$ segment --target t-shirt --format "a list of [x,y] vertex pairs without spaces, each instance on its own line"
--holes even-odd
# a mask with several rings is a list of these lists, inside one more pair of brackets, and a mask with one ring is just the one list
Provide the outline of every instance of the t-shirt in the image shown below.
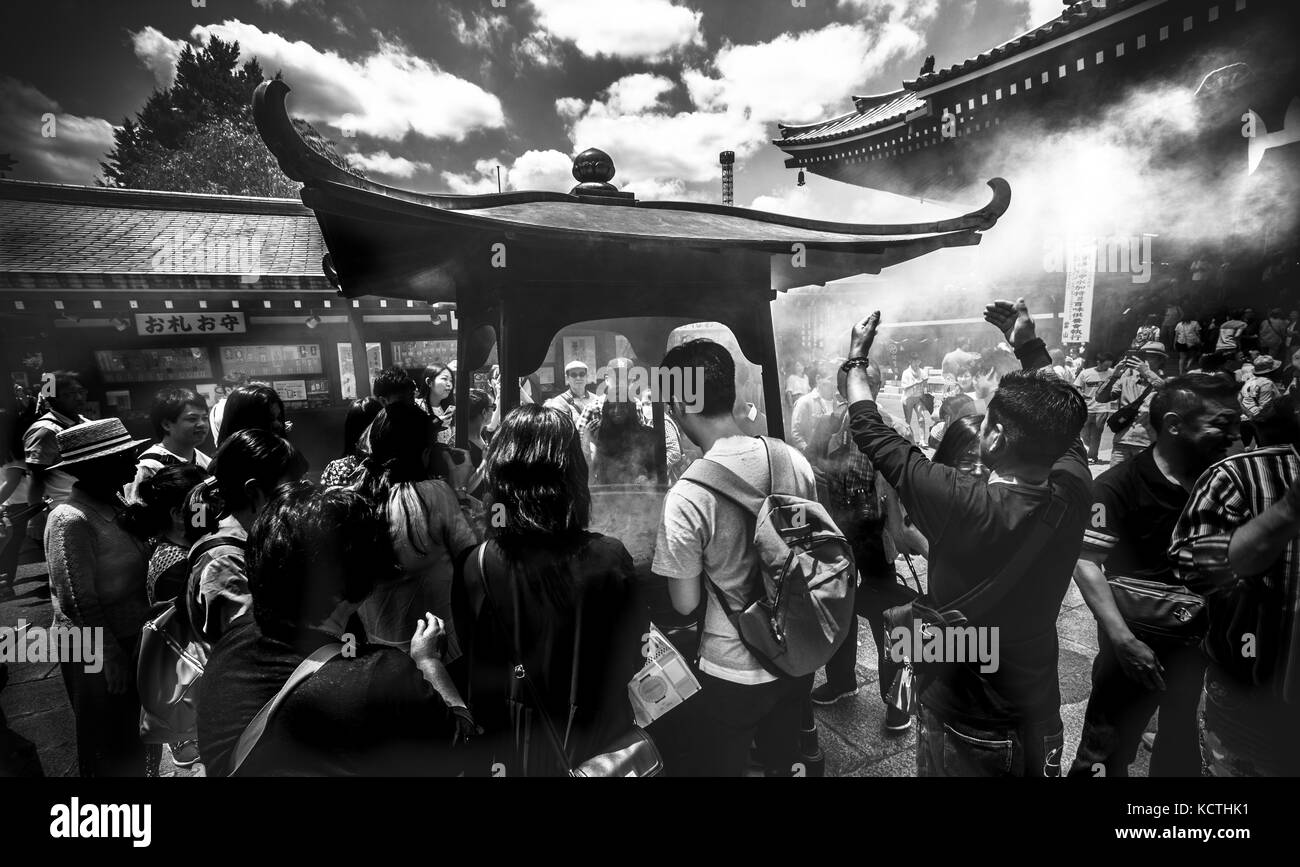
[[138,491],[140,485],[166,467],[184,464],[192,464],[206,471],[212,461],[209,457],[196,449],[191,459],[185,459],[167,449],[161,442],[148,447],[137,459],[136,474],[132,482],[125,487],[124,496],[128,502],[140,502]]
[[[294,689],[275,712],[258,743],[241,768],[239,776],[449,776],[459,772],[450,746],[455,727],[453,716],[439,695],[424,679],[414,662],[400,650],[359,644],[355,658],[335,657]],[[305,633],[296,640],[265,634],[255,621],[230,630],[213,649],[199,687],[198,749],[210,777],[229,776],[236,744],[250,721],[281,688],[306,655],[336,638],[322,633]]]
[[922,370],[918,369],[914,372],[910,366],[901,373],[901,386],[905,398],[919,397],[928,381],[928,375]]
[[1194,320],[1190,321],[1180,322],[1175,326],[1175,342],[1181,344],[1188,346],[1198,346],[1200,343],[1200,332],[1201,328],[1199,322]]
[[[751,578],[756,556],[752,548],[754,520],[742,507],[683,477],[666,494],[652,568],[655,574],[674,580],[702,582],[705,574],[721,591],[734,611],[747,604],[752,591]],[[713,591],[704,585],[701,591],[708,601],[700,639],[700,669],[711,676],[741,684],[757,684],[776,680],[745,647],[735,629],[713,597]],[[723,465],[761,491],[768,492],[772,482],[763,440],[749,437],[728,437],[718,440],[705,457]],[[785,448],[793,463],[798,490],[787,492],[811,500],[816,499],[816,483],[811,466],[803,455],[783,444],[773,443],[774,448]]]
[[69,417],[54,411],[50,411],[41,416],[28,428],[23,438],[26,461],[29,467],[46,469],[44,496],[49,497],[56,506],[68,500],[76,480],[74,476],[62,470],[47,471],[49,467],[56,465],[62,460],[57,441],[57,433],[89,420],[81,416]]
[[1084,536],[1082,558],[1105,565],[1108,574],[1166,583],[1179,583],[1174,572],[1174,564],[1167,554],[1173,530],[1189,497],[1188,492],[1162,472],[1155,461],[1153,446],[1140,453],[1136,458],[1113,467],[1099,476],[1093,484],[1094,501]]
[[1247,324],[1241,320],[1234,319],[1224,322],[1220,327],[1216,351],[1232,349],[1238,349],[1242,333],[1246,330]]
[[583,398],[575,398],[570,389],[545,401],[543,405],[546,408],[555,409],[569,414],[575,425],[579,423],[586,409],[592,404],[594,396],[586,393]]
[[405,652],[408,648],[418,620],[430,611],[448,623],[446,661],[450,663],[460,656],[460,647],[452,627],[451,599],[455,557],[476,544],[476,540],[461,510],[457,496],[447,484],[439,480],[425,480],[396,486],[391,489],[385,512],[389,525],[389,534],[402,572],[398,579],[380,581],[357,612],[372,643],[394,646]]
[[1113,402],[1098,402],[1095,397],[1100,388],[1110,377],[1111,371],[1101,371],[1095,367],[1084,369],[1074,381],[1075,387],[1079,389],[1087,401],[1087,408],[1090,413],[1096,413],[1112,411],[1114,407]]
[[5,501],[1,505],[12,504],[16,505],[29,503],[30,493],[30,473],[24,460],[20,459],[14,459],[5,464],[0,471],[0,484],[4,481],[10,473],[16,472],[20,474],[18,483]]
[[1132,403],[1146,393],[1135,420],[1114,439],[1117,444],[1145,448],[1154,442],[1154,432],[1150,425],[1150,405],[1156,390],[1147,391],[1150,381],[1132,370],[1121,375],[1118,384],[1119,397],[1116,408],[1122,408]]
[[[207,550],[198,557],[190,574],[185,598],[191,623],[202,640],[210,645],[216,643],[225,632],[240,624],[252,621],[252,598],[248,583],[244,549],[233,545],[218,545]],[[216,531],[200,538],[194,547],[201,545],[216,537],[230,537],[246,541],[247,533],[241,523],[231,515],[219,520]]]

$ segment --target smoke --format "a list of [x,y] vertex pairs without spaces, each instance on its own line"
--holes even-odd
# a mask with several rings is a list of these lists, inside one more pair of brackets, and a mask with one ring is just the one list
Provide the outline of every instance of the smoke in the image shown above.
[[[1049,115],[999,113],[1001,124],[976,131],[958,144],[979,183],[966,189],[925,191],[941,200],[961,202],[960,211],[974,210],[989,199],[983,180],[1000,175],[1012,188],[1012,206],[977,247],[942,250],[871,276],[849,281],[840,294],[797,289],[775,306],[779,346],[785,345],[784,363],[821,321],[830,339],[803,357],[842,357],[851,322],[874,309],[882,309],[885,323],[979,318],[987,300],[1027,296],[1032,312],[1055,315],[1062,312],[1069,247],[1093,238],[1099,246],[1099,272],[1097,278],[1092,343],[1129,338],[1138,306],[1158,307],[1192,289],[1188,265],[1202,257],[1216,266],[1234,259],[1260,262],[1294,240],[1300,225],[1293,164],[1279,160],[1272,171],[1248,175],[1242,116],[1270,85],[1245,69],[1202,84],[1207,74],[1239,60],[1227,48],[1218,54],[1197,57],[1171,76],[1132,84],[1122,94],[1079,98],[1076,112],[1055,105]],[[923,363],[934,365],[964,337],[975,351],[987,353],[999,338],[986,324],[976,323],[887,329],[882,337],[904,355],[919,351]],[[1193,300],[1198,316],[1216,312],[1220,301]],[[966,114],[979,124],[991,119],[978,111]],[[817,298],[812,312],[806,299],[810,292]]]

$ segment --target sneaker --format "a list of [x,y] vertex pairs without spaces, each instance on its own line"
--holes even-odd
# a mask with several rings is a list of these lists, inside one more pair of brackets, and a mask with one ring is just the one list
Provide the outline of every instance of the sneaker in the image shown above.
[[814,704],[821,705],[831,705],[842,699],[856,695],[858,691],[857,686],[844,690],[834,688],[828,682],[814,689],[811,693],[811,699]]
[[171,745],[172,758],[174,766],[183,768],[193,766],[200,758],[196,740],[187,740]]
[[886,708],[885,727],[888,732],[894,734],[900,734],[910,731],[912,724],[911,716],[903,711],[891,705]]

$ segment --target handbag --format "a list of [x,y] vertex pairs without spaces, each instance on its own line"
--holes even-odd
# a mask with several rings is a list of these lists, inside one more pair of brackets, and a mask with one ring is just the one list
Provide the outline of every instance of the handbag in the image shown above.
[[1117,607],[1126,622],[1139,637],[1190,644],[1198,643],[1204,638],[1208,623],[1204,597],[1191,592],[1184,586],[1120,576],[1107,578]]
[[[511,687],[512,701],[518,687],[522,685],[536,715],[540,716],[548,739],[560,764],[570,777],[653,777],[662,774],[663,760],[655,743],[643,729],[635,725],[595,755],[576,765],[569,760],[567,742],[577,708],[576,703],[582,623],[582,596],[578,597],[569,696],[569,715],[564,737],[560,735],[546,708],[545,703],[523,664],[519,636],[518,602],[513,573],[508,573],[516,612],[512,644],[514,662]],[[496,604],[491,592],[485,569],[486,543],[480,545],[477,554],[478,571],[484,594],[484,599],[499,627],[503,629]]]
[[1147,397],[1155,388],[1155,384],[1149,384],[1145,390],[1140,394],[1138,398],[1119,409],[1108,417],[1106,423],[1110,430],[1117,435],[1121,434],[1135,422]]
[[[970,622],[963,610],[977,610],[982,614],[988,612],[1023,576],[1052,539],[1068,511],[1065,501],[1053,494],[1051,499],[1036,517],[1028,537],[1003,568],[963,594],[946,607],[940,609],[927,594],[922,594],[910,602],[885,610],[883,615],[886,635],[892,635],[901,627],[908,634],[920,624],[920,630],[927,635],[932,628],[964,627]],[[939,664],[927,664],[922,671],[918,666],[919,661],[905,657],[903,665],[896,673],[886,700],[886,704],[911,715],[915,713],[920,693],[938,674]]]

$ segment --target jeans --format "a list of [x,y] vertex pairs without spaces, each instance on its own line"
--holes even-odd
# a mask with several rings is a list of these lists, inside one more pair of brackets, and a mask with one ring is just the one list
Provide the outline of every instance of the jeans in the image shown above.
[[1255,687],[1240,684],[1211,664],[1206,673],[1204,684],[1205,703],[1199,721],[1203,774],[1216,777],[1300,776],[1300,741],[1296,738],[1300,727],[1300,707],[1282,702],[1272,695],[1271,686]]
[[1148,642],[1164,669],[1165,691],[1150,690],[1127,676],[1120,665],[1114,646],[1104,631],[1098,628],[1099,651],[1092,670],[1092,685],[1078,752],[1069,773],[1071,777],[1107,776],[1124,777],[1135,758],[1147,723],[1158,707],[1159,711],[1159,731],[1153,747],[1149,777],[1172,777],[1199,776],[1201,764],[1197,740],[1197,710],[1206,663],[1197,645],[1159,644],[1153,640]]
[[975,725],[946,719],[923,704],[920,709],[917,748],[918,777],[1059,777],[1064,738],[1063,725],[1058,714],[1054,720],[1036,724],[993,724]]
[[764,768],[771,773],[789,776],[800,759],[799,740],[802,714],[812,685],[813,677],[783,678],[773,682],[750,685],[733,683],[697,671],[701,692],[689,701],[696,702],[690,760],[683,774],[687,776],[724,777],[743,777],[748,766],[751,744],[755,745]]
[[917,445],[925,445],[929,434],[931,418],[929,414],[925,409],[923,397],[918,395],[905,399],[903,409],[904,420],[916,438]]
[[[883,537],[883,522],[866,522],[835,513],[832,517],[850,542],[861,579],[855,598],[856,614],[867,619],[876,644],[879,672],[879,688],[882,700],[886,697],[900,663],[893,662],[885,649],[884,610],[909,601],[914,594],[898,583],[893,564],[886,559]],[[858,619],[854,617],[847,638],[825,666],[827,683],[838,692],[848,692],[857,687],[855,670],[858,627]]]
[[1108,410],[1100,412],[1089,412],[1082,433],[1082,437],[1086,446],[1089,460],[1097,460],[1099,456],[1099,450],[1105,429],[1107,420],[1112,413]]

